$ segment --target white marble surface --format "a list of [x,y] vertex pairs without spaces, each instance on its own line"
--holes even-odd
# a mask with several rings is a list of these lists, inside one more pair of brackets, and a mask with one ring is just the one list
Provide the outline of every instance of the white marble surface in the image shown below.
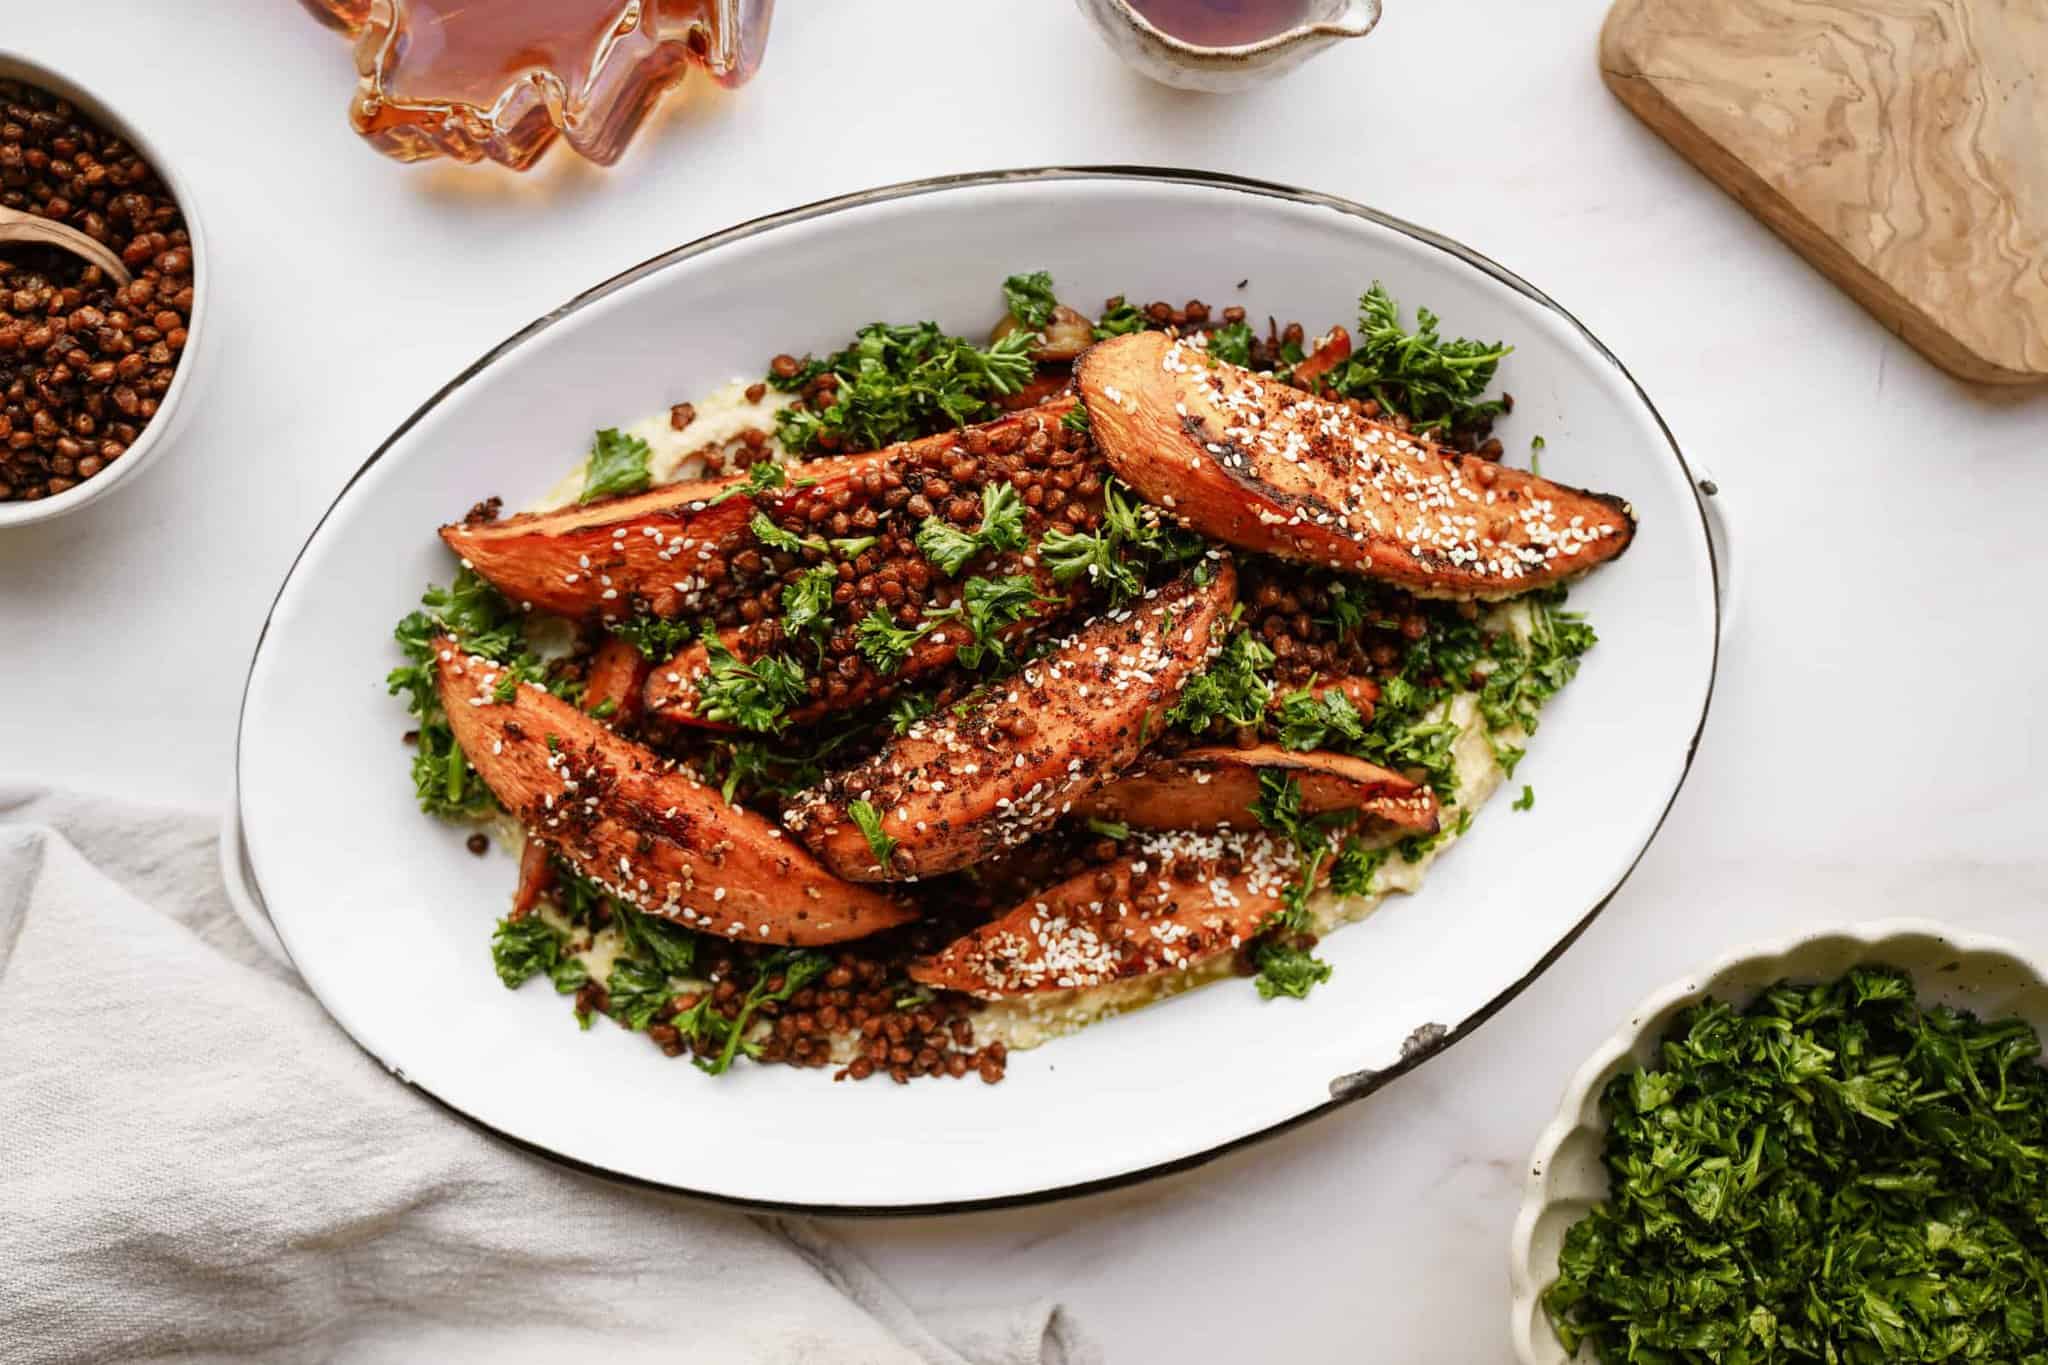
[[1600,2],[1392,4],[1379,34],[1320,58],[1284,83],[1229,100],[1164,92],[1127,75],[1060,0],[785,0],[761,77],[737,99],[695,91],[618,169],[602,175],[561,159],[533,177],[394,166],[358,146],[342,117],[352,78],[346,46],[284,1],[11,5],[0,43],[70,69],[146,122],[185,158],[213,237],[217,351],[181,445],[131,488],[64,521],[0,535],[0,771],[156,798],[217,804],[225,796],[240,678],[273,587],[322,508],[379,439],[445,379],[505,334],[597,279],[701,232],[803,200],[923,174],[1056,162],[1145,162],[1241,172],[1351,196],[1465,239],[1548,289],[1622,355],[1692,455],[1718,471],[1735,512],[1741,603],[1697,765],[1657,845],[1582,942],[1479,1034],[1367,1102],[1181,1177],[1085,1202],[940,1220],[848,1223],[842,1229],[918,1303],[961,1303],[1046,1293],[1068,1301],[1118,1361],[1157,1359],[1480,1361],[1505,1359],[1505,1248],[1526,1149],[1579,1058],[1650,988],[1731,944],[1823,920],[1916,912],[2034,939],[2048,898],[2048,712],[2037,584],[2048,569],[2048,402],[1976,393],[1937,373],[1793,256],[1619,109],[1593,69]]

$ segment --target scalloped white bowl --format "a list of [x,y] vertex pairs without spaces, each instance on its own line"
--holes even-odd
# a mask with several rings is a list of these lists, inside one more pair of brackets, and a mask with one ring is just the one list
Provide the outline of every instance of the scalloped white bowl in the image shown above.
[[1517,1358],[1525,1365],[1559,1365],[1596,1359],[1590,1348],[1568,1357],[1541,1310],[1540,1295],[1556,1278],[1557,1257],[1568,1229],[1608,1192],[1608,1179],[1600,1159],[1606,1126],[1599,1099],[1610,1078],[1653,1061],[1660,1041],[1678,1013],[1708,995],[1744,1003],[1778,980],[1829,980],[1858,965],[1886,964],[1910,973],[1919,997],[1993,1018],[2016,1015],[2048,1034],[2048,971],[2019,944],[1919,919],[1892,919],[1824,927],[1797,937],[1745,946],[1650,994],[1580,1068],[1567,1088],[1556,1115],[1536,1143],[1511,1248],[1511,1327]]

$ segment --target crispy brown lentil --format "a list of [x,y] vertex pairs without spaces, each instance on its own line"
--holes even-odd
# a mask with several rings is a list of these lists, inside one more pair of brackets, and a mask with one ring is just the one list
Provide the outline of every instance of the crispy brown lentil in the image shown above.
[[114,248],[134,277],[122,288],[96,268],[54,248],[10,246],[0,260],[0,501],[34,500],[60,493],[102,472],[138,439],[167,391],[187,341],[193,288],[190,241],[182,216],[163,183],[132,148],[57,96],[17,81],[0,80],[0,205],[65,223]]

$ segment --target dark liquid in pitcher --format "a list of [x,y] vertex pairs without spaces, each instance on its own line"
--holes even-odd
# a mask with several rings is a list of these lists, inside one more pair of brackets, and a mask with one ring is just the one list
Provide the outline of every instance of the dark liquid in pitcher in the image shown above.
[[1161,31],[1196,46],[1233,46],[1257,42],[1309,21],[1313,0],[1131,0],[1132,6]]

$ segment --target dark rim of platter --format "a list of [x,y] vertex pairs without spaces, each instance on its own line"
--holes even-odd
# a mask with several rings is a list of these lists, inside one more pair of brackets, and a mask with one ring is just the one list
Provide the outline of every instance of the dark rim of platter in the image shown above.
[[[1714,645],[1707,687],[1677,782],[1656,823],[1617,880],[1531,969],[1470,1015],[1453,1026],[1424,1025],[1392,1066],[1337,1077],[1330,1083],[1331,1098],[1260,1130],[1185,1156],[1105,1178],[995,1197],[922,1204],[868,1205],[784,1202],[733,1196],[639,1177],[575,1159],[510,1134],[452,1104],[370,1052],[375,1061],[464,1121],[514,1147],[585,1173],[625,1184],[752,1210],[835,1216],[904,1216],[981,1211],[1029,1205],[1108,1191],[1191,1169],[1299,1126],[1369,1095],[1475,1031],[1543,973],[1571,946],[1620,890],[1658,834],[1689,774],[1711,703],[1719,656],[1722,572],[1702,495],[1717,491],[1701,484],[1650,398],[1609,349],[1569,312],[1518,275],[1454,239],[1340,197],[1222,173],[1157,167],[1111,165],[1025,168],[933,177],[842,195],[750,220],[663,252],[588,289],[500,342],[428,398],[375,449],[336,495],[302,545],[271,604],[251,657],[237,724],[237,774],[251,685],[277,607],[311,545],[357,481],[434,408],[501,358],[537,337],[556,323],[660,270],[769,231],[855,208],[965,188],[1066,181],[1123,180],[1200,186],[1325,208],[1400,233],[1476,268],[1565,321],[1628,384],[1657,423],[1692,492],[1715,583]],[[243,857],[244,874],[259,906],[264,904],[253,866]],[[241,828],[237,789],[234,828]]]

